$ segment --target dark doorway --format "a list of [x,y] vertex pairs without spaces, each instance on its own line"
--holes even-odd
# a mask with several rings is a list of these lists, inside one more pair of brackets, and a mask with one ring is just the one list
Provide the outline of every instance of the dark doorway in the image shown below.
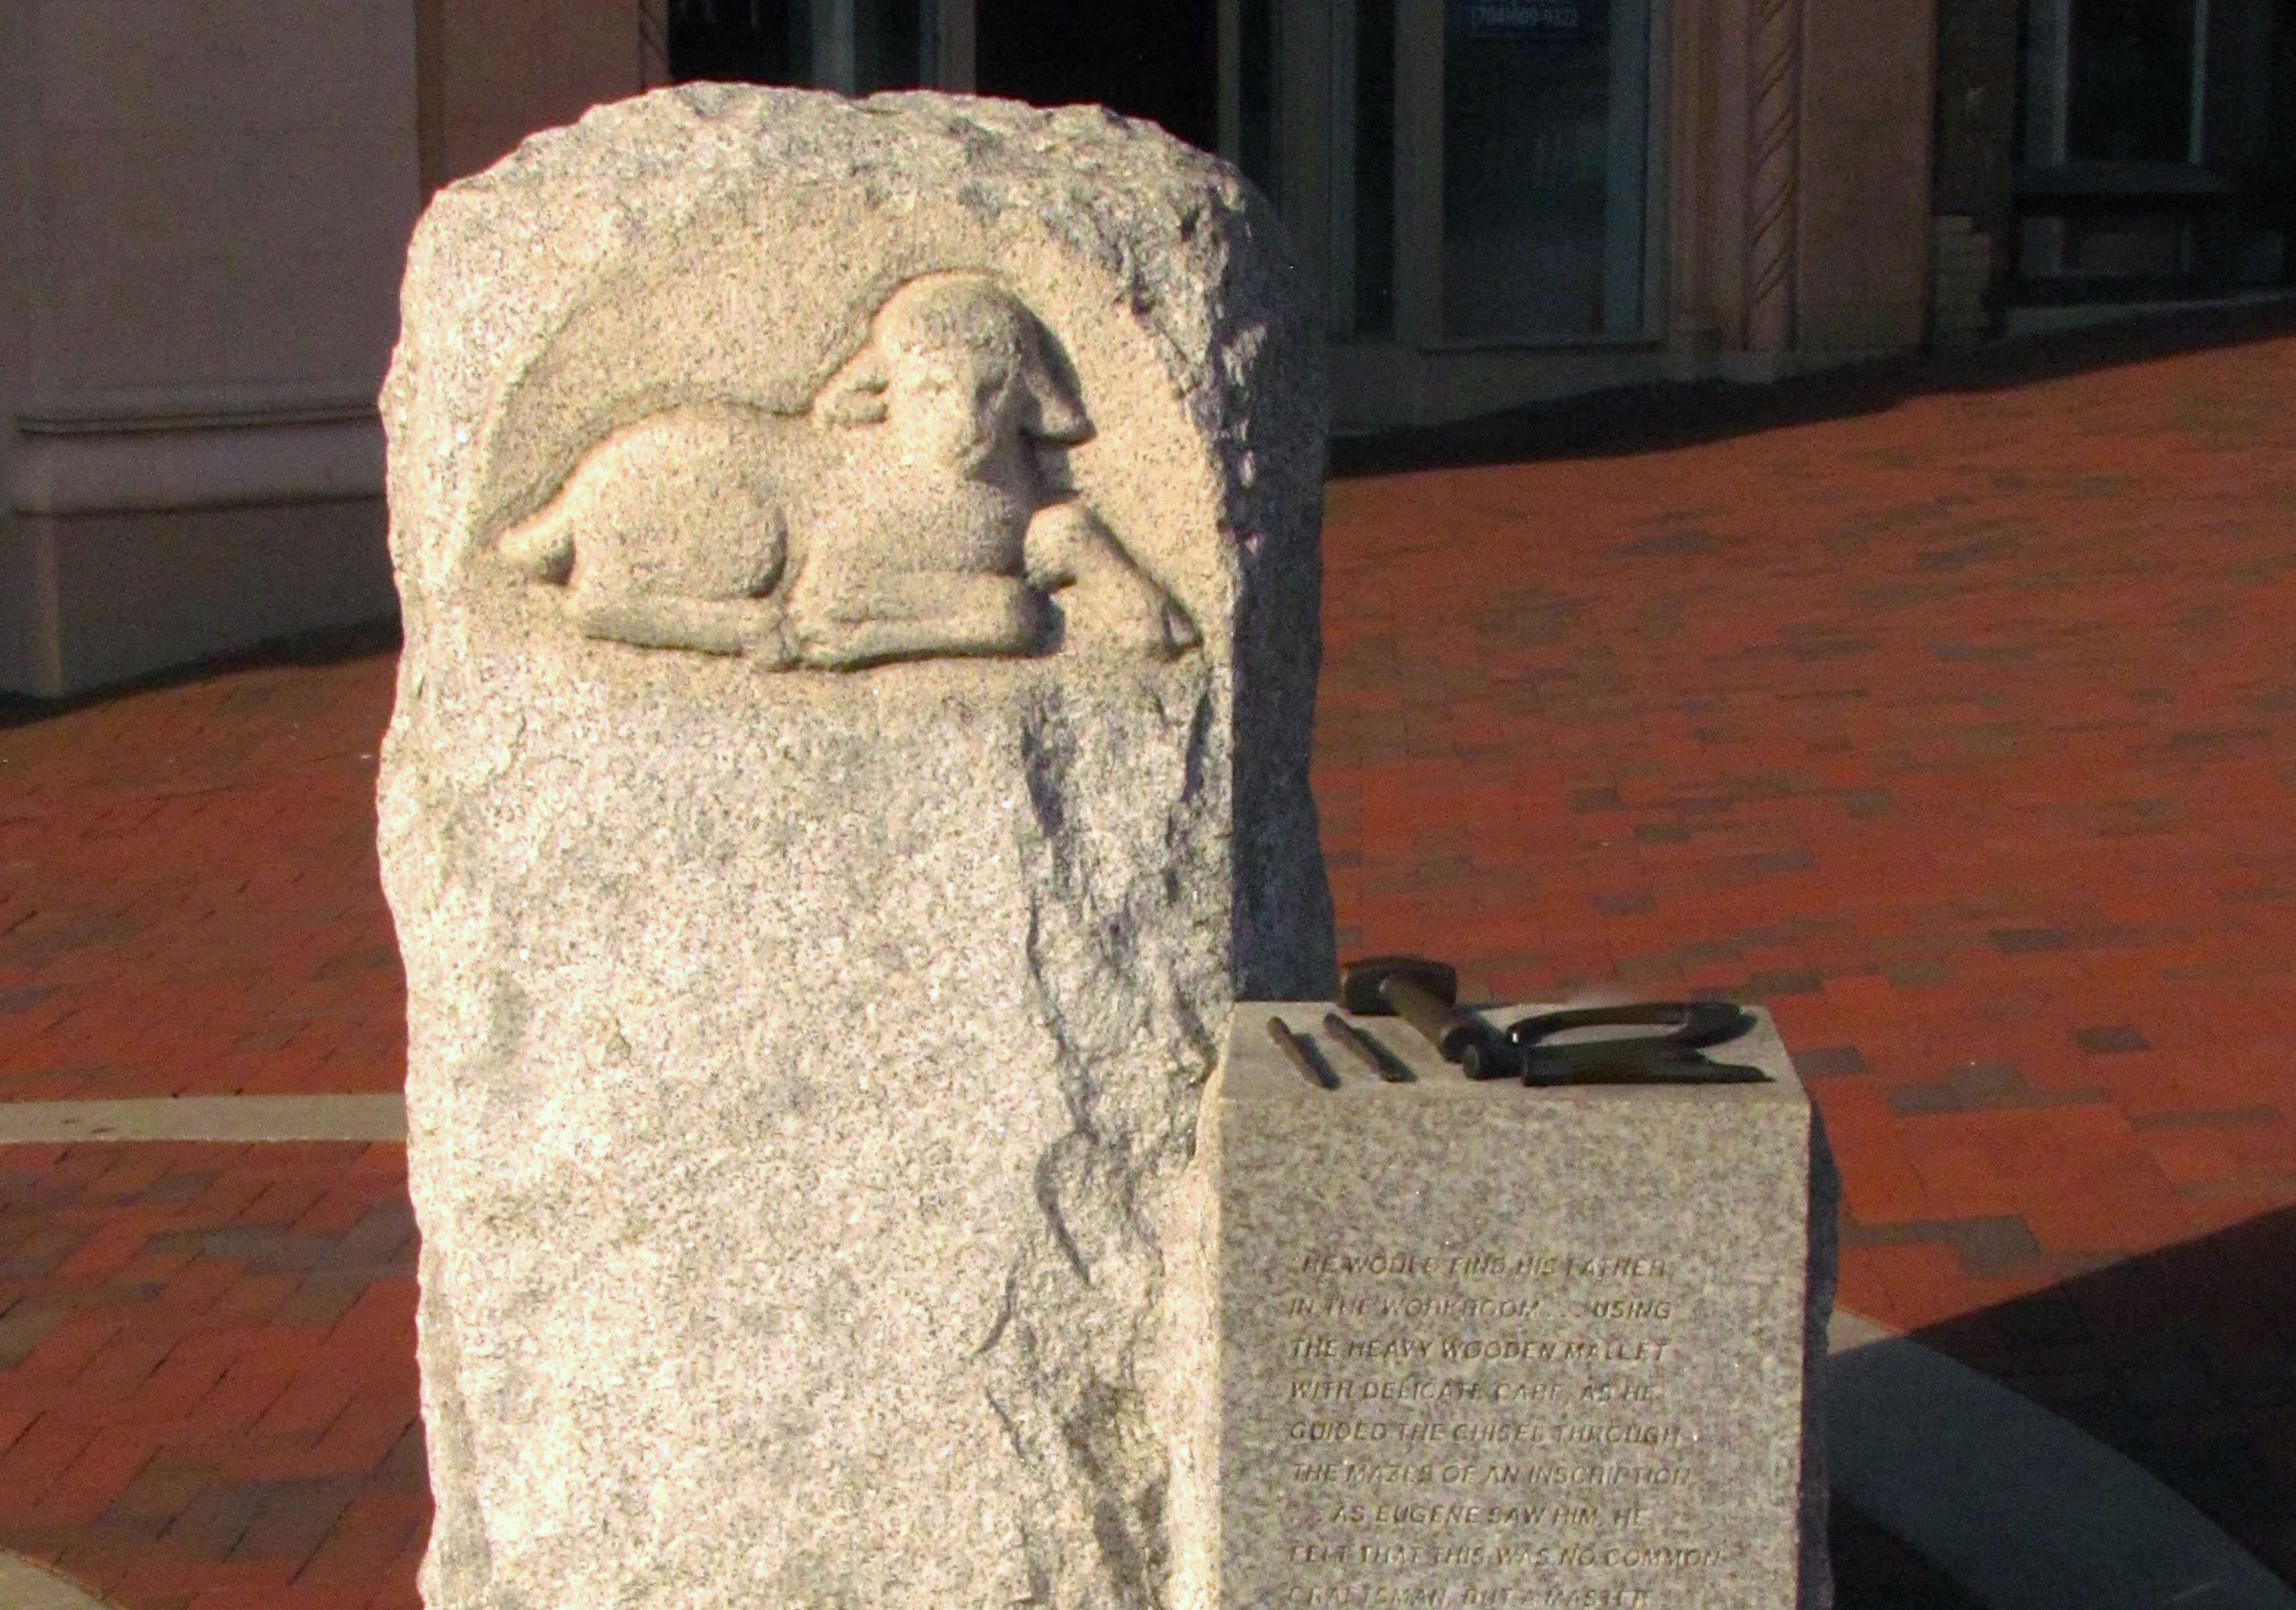
[[857,0],[844,19],[826,0],[668,0],[666,45],[671,80],[712,79],[778,85],[831,84],[840,70],[832,64],[845,47],[838,43],[849,29],[850,87],[857,93],[918,86],[933,79],[931,48],[937,0]]
[[978,0],[976,31],[976,84],[980,93],[1013,97],[1045,106],[1097,102],[1128,116],[1148,119],[1199,149],[1217,150],[1218,135],[1216,9],[1213,0],[1167,0],[1156,5],[1082,5],[1075,0]]
[[803,84],[808,78],[810,21],[808,7],[785,0],[669,0],[667,19],[668,68],[674,82],[704,79],[785,85]]
[[2079,0],[2072,10],[2068,115],[2068,155],[2074,160],[2186,161],[2194,116],[2195,0]]

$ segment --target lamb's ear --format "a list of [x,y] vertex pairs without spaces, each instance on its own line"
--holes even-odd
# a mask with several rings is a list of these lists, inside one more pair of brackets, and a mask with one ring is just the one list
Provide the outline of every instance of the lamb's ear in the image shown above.
[[532,580],[562,584],[569,580],[576,554],[572,527],[568,518],[566,490],[562,488],[552,501],[523,520],[497,533],[493,539],[497,554],[509,567]]
[[873,342],[865,346],[824,383],[814,401],[814,412],[822,422],[844,426],[857,426],[884,422],[888,411],[884,395],[890,378],[882,354]]
[[1027,403],[1021,423],[1024,433],[1043,440],[1063,445],[1075,445],[1089,439],[1095,431],[1071,384],[1049,365],[1037,342],[1022,357],[1022,383]]

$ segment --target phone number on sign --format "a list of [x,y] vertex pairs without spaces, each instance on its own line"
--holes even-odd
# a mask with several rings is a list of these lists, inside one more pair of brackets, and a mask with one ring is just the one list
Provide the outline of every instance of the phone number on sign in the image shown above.
[[1567,33],[1578,31],[1584,24],[1583,7],[1579,4],[1505,4],[1503,0],[1476,0],[1467,7],[1469,28],[1477,33]]

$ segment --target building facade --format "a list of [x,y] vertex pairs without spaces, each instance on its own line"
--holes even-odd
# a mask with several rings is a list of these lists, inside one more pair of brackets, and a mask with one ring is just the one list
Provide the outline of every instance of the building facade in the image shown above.
[[1930,0],[1874,6],[1869,0],[1177,0],[1087,9],[1056,0],[662,0],[661,75],[744,78],[861,89],[922,84],[1049,103],[1099,100],[1232,159],[1275,200],[1326,299],[1336,420],[1344,431],[1433,423],[1546,396],[1672,377],[1767,378],[1800,366],[1904,349],[1922,340],[1928,302],[1934,13]]
[[405,241],[425,194],[592,104],[687,78],[727,78],[866,91],[914,86],[1115,106],[1233,159],[1275,199],[1325,299],[1336,422],[1343,431],[1428,423],[1608,386],[1714,377],[1751,381],[1985,333],[2010,299],[2217,289],[2286,275],[2292,0],[1168,0],[1083,6],[1071,0],[303,0],[291,16],[250,0],[0,0],[0,689],[62,694],[261,639],[389,612],[376,390],[388,356]]
[[0,0],[0,689],[59,695],[269,637],[366,618],[390,607],[374,394],[395,330],[396,291],[406,241],[419,206],[414,18],[410,8],[367,0],[308,0],[283,29],[272,7],[216,3],[77,4]]
[[2004,308],[2239,293],[2290,283],[2290,234],[2296,230],[2296,2],[2277,0],[1939,0],[1935,157],[1939,270],[1931,322],[1939,332],[1970,333],[1997,323]]

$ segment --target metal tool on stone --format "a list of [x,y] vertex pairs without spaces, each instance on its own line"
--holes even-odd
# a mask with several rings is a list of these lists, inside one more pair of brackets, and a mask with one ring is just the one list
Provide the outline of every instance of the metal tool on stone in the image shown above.
[[1479,1014],[1458,1007],[1456,970],[1447,965],[1419,957],[1390,956],[1367,958],[1347,965],[1342,973],[1341,1006],[1357,1016],[1399,1015],[1472,1080],[1516,1076],[1523,1069],[1513,1041]]
[[1383,1046],[1334,1012],[1325,1013],[1322,1021],[1324,1028],[1333,1039],[1345,1046],[1361,1060],[1374,1075],[1383,1081],[1397,1083],[1413,1081],[1414,1076],[1406,1066]]
[[1279,1017],[1271,1015],[1267,1025],[1270,1036],[1295,1067],[1313,1083],[1324,1089],[1337,1089],[1341,1082],[1336,1072],[1323,1062],[1307,1043]]
[[[1505,1031],[1526,1084],[1720,1084],[1765,1081],[1768,1076],[1754,1067],[1710,1060],[1703,1048],[1737,1039],[1753,1025],[1753,1016],[1731,1002],[1642,1002],[1536,1014],[1510,1024]],[[1670,1033],[1550,1043],[1553,1036],[1574,1031],[1609,1027],[1669,1028]]]

